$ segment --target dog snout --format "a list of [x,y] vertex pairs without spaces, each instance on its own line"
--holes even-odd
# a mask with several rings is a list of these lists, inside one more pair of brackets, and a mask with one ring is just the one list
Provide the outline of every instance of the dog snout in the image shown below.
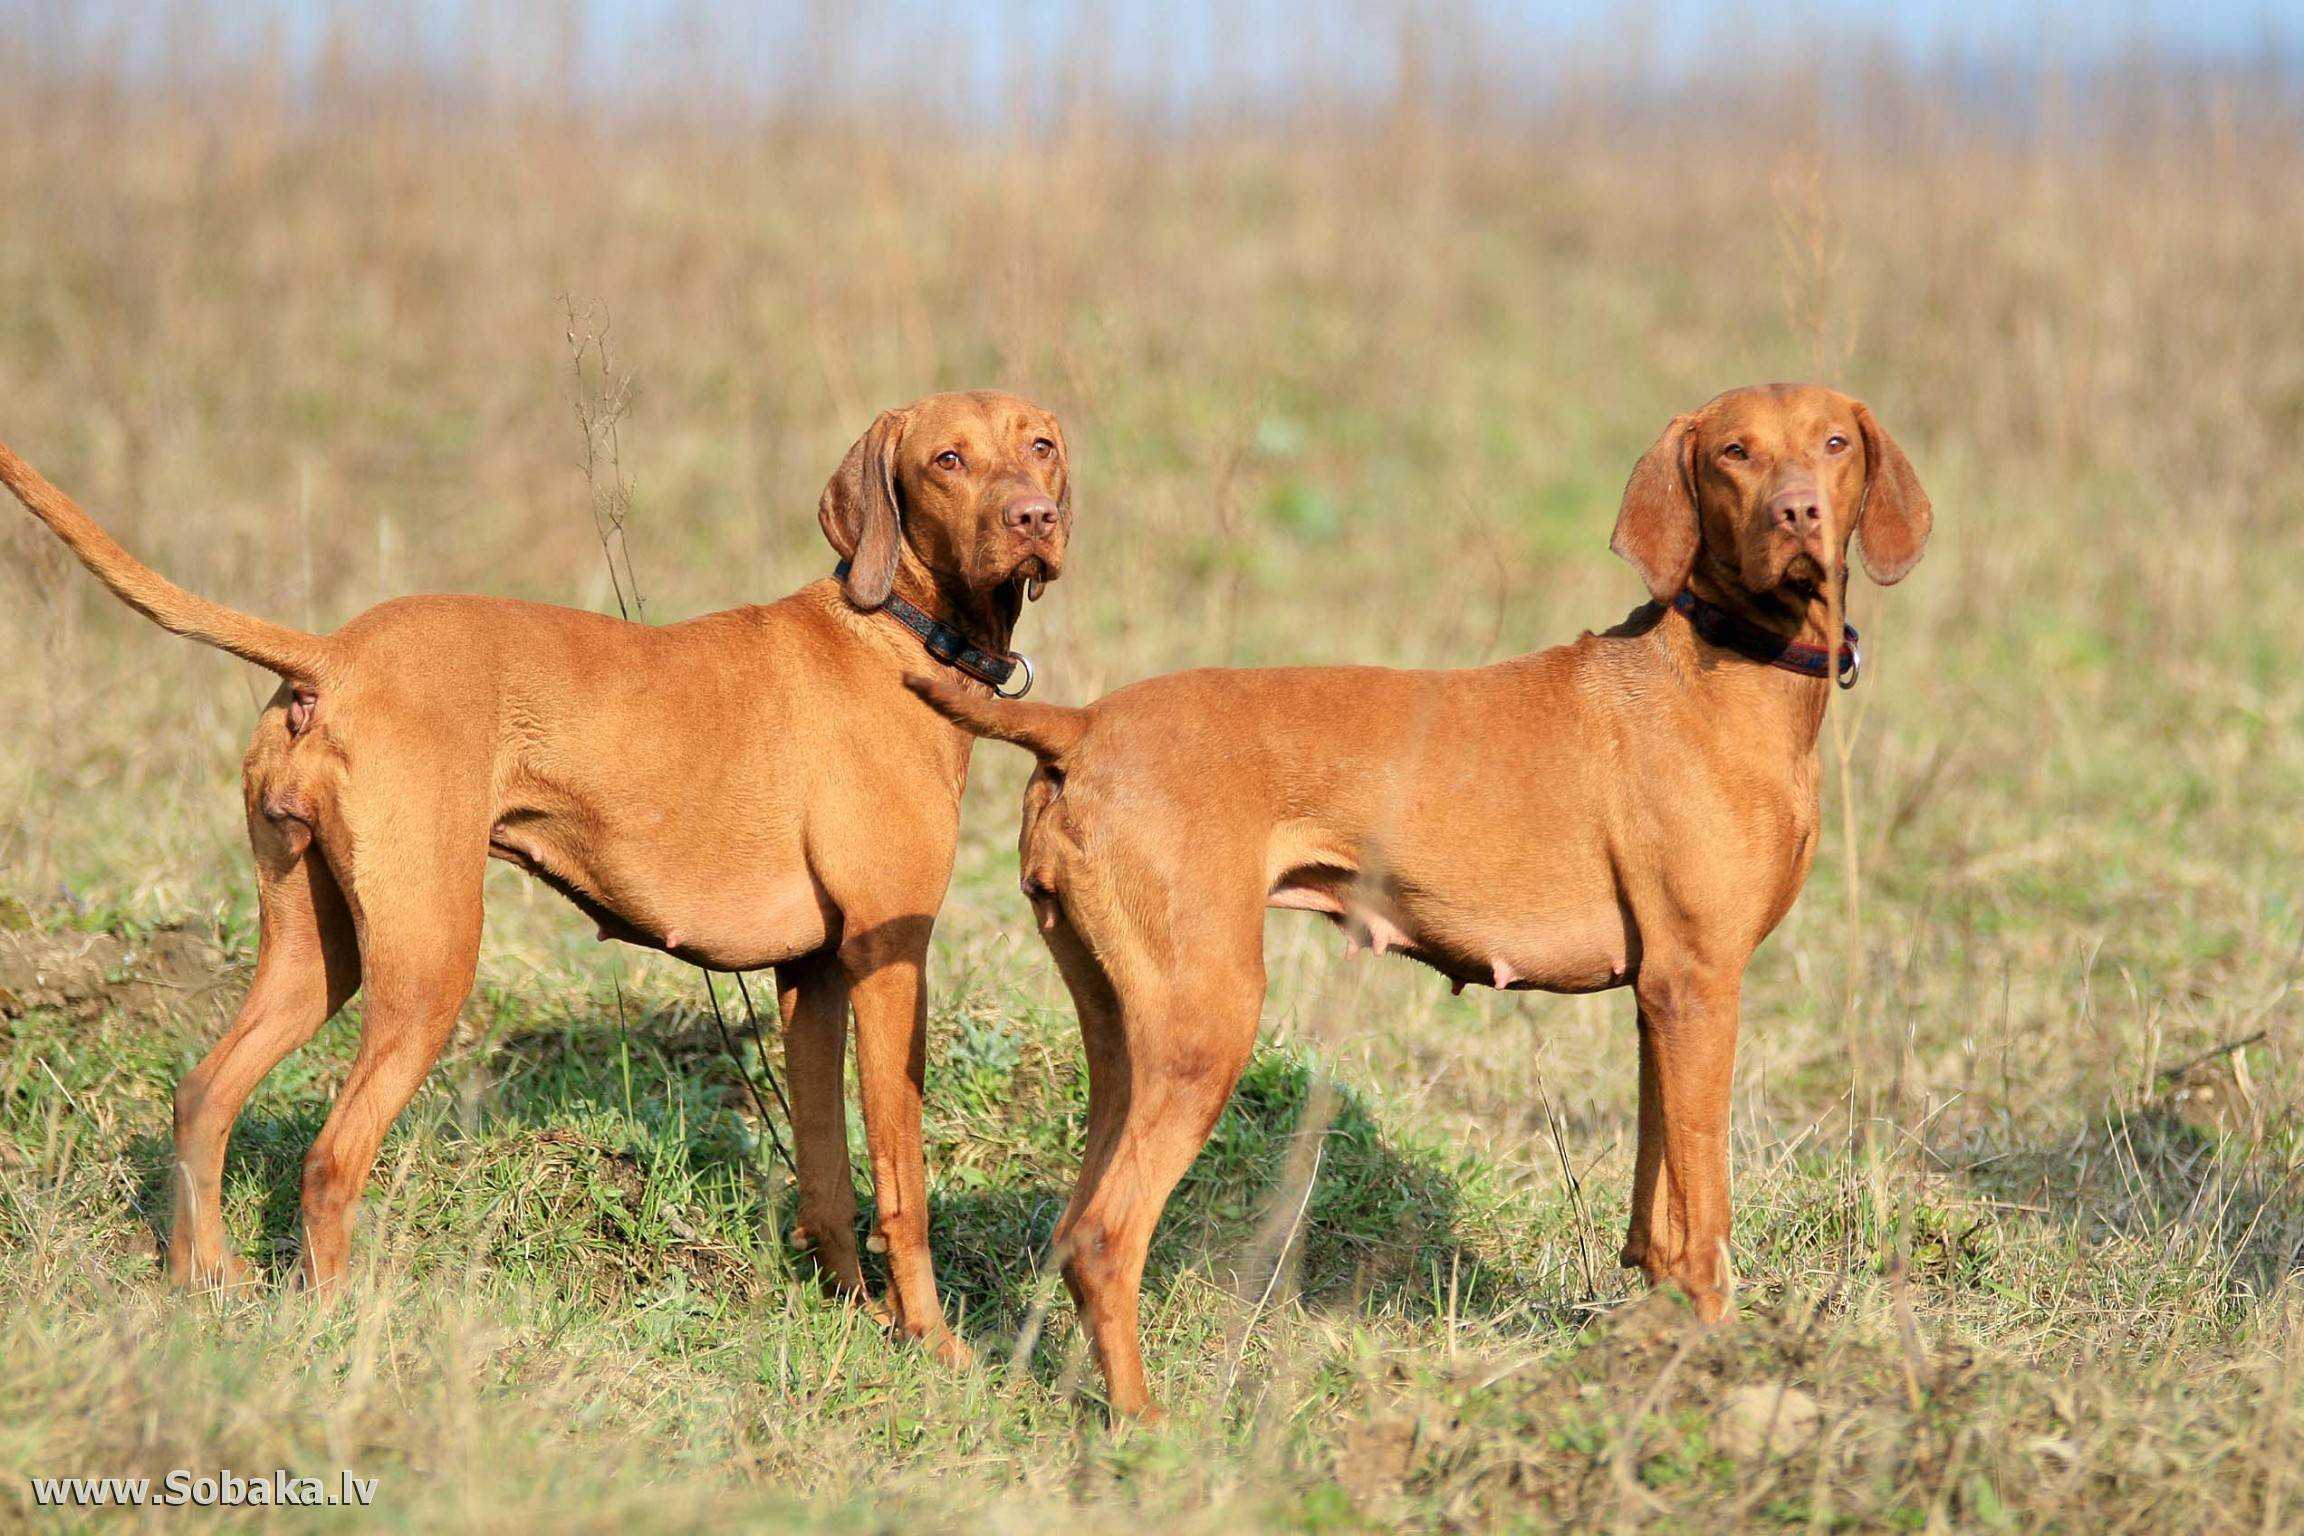
[[1052,498],[1042,495],[1023,497],[1007,505],[1003,513],[1003,523],[1008,529],[1027,538],[1044,539],[1055,533],[1060,517],[1058,506]]
[[1767,503],[1767,513],[1771,525],[1804,540],[1821,531],[1823,519],[1823,501],[1818,488],[1812,485],[1779,491]]

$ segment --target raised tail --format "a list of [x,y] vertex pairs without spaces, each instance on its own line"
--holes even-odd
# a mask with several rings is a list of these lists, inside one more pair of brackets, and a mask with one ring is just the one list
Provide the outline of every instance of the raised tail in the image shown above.
[[1089,717],[1085,709],[979,695],[948,678],[911,674],[906,677],[906,685],[945,717],[976,735],[1012,743],[1032,751],[1043,762],[1055,762],[1079,742],[1088,729]]
[[0,443],[0,479],[33,514],[46,524],[107,587],[128,605],[167,630],[205,642],[293,680],[319,682],[329,675],[336,655],[329,639],[258,619],[182,589],[136,559],[64,494],[9,448]]

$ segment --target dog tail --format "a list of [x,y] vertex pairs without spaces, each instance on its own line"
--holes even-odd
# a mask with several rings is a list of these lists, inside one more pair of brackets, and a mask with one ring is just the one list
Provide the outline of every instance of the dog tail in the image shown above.
[[261,620],[183,590],[136,559],[70,499],[6,446],[0,443],[0,482],[71,549],[80,561],[129,606],[169,631],[205,642],[295,681],[319,682],[332,668],[335,648],[327,638]]
[[1089,714],[1085,709],[978,695],[948,678],[909,674],[905,685],[948,719],[978,736],[1009,742],[1033,752],[1042,762],[1055,762],[1076,746],[1088,730]]

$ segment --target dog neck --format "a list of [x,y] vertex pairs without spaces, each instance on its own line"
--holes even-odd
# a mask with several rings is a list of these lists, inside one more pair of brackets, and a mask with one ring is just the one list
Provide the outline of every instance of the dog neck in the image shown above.
[[[1022,600],[1018,584],[1006,584],[987,598],[960,584],[941,581],[908,558],[900,565],[888,598],[874,614],[902,628],[930,657],[975,682],[996,689],[1006,684],[1021,661],[1007,647]],[[850,564],[844,558],[835,566],[835,577],[845,580]]]
[[1683,687],[1702,698],[1704,711],[1727,718],[1748,718],[1768,725],[1767,736],[1780,741],[1790,757],[1804,761],[1814,753],[1833,685],[1828,676],[1789,665],[1770,654],[1775,646],[1794,647],[1811,656],[1830,656],[1831,603],[1788,591],[1761,599],[1708,579],[1700,571],[1690,582],[1690,595],[1725,620],[1715,625],[1675,604],[1651,604],[1650,634],[1660,646],[1669,669]]
[[1830,651],[1843,638],[1835,616],[1845,614],[1847,576],[1844,570],[1829,579],[1830,590],[1809,590],[1787,585],[1768,592],[1752,592],[1700,561],[1688,580],[1686,594],[1788,644],[1812,651]]
[[[1839,625],[1840,647],[1815,644],[1764,625],[1685,589],[1670,604],[1706,642],[1763,663],[1807,677],[1836,677],[1845,685],[1853,685],[1860,662],[1857,631],[1845,624]],[[1833,628],[1828,618],[1823,628],[1829,633]]]
[[1022,607],[1021,583],[1010,582],[988,590],[979,589],[907,559],[900,564],[893,590],[924,614],[966,635],[970,642],[983,650],[1000,655],[1010,654],[1010,644]]

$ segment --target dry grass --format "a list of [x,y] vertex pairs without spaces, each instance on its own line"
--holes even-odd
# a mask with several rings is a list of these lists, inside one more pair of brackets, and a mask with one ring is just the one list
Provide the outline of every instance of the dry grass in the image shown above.
[[[1009,1528],[1587,1524],[2276,1530],[2299,1520],[2297,970],[2304,947],[2304,631],[2289,590],[2304,561],[2304,171],[2292,101],[2264,80],[2122,76],[2035,138],[1971,129],[1949,99],[1879,86],[1862,112],[1795,114],[1748,102],[1633,119],[1601,100],[1518,122],[1320,108],[1234,132],[1156,134],[1089,110],[1043,131],[584,117],[519,99],[465,116],[420,93],[348,90],[311,112],[256,77],[234,105],[47,80],[23,57],[0,147],[0,431],[171,575],[255,611],[323,626],[399,590],[476,589],[612,607],[570,407],[566,300],[604,307],[637,388],[621,431],[632,567],[656,617],[782,594],[828,565],[810,512],[822,479],[874,408],[944,385],[1019,387],[1066,413],[1083,487],[1076,563],[1024,635],[1058,698],[1208,661],[1478,662],[1613,622],[1639,594],[1603,545],[1623,473],[1667,416],[1739,381],[1817,375],[1871,400],[1936,494],[1938,542],[1905,587],[1856,599],[1874,667],[1844,701],[1863,921],[1849,942],[1846,850],[1836,842],[1748,982],[1736,1143],[1751,1327],[1694,1345],[1645,1308],[1585,1331],[1586,1254],[1612,1298],[1633,1089],[1623,1000],[1462,997],[1410,966],[1354,970],[1310,924],[1275,920],[1269,1052],[1178,1205],[1153,1274],[1150,1349],[1177,1426],[1113,1439],[1064,1396],[1077,1371],[1067,1308],[1014,1367],[946,1380],[792,1283],[748,1119],[676,967],[597,949],[548,894],[493,875],[491,939],[469,1034],[385,1153],[361,1304],[317,1320],[288,1297],[192,1306],[153,1289],[148,1254],[166,1092],[213,1018],[116,999],[0,1010],[0,1153],[0,1475],[356,1464],[400,1523],[686,1525],[716,1517]],[[262,678],[119,611],[23,518],[0,523],[0,888],[47,934],[187,924],[244,964],[251,913],[233,781]],[[1077,1044],[1012,884],[1013,755],[984,749],[939,947],[933,1099],[939,1261],[993,1358],[1025,1327],[1077,1124]],[[231,1209],[253,1250],[285,1240],[296,1157],[347,1054],[342,1023],[278,1075],[236,1140]],[[1342,1089],[1302,1245],[1303,1293],[1257,1308],[1273,1254],[1258,1228],[1319,1063]],[[1736,1394],[1787,1380],[1823,1408],[1813,1434],[1751,1439]],[[615,966],[647,1016],[621,1035],[606,993]],[[1568,1198],[1546,1105],[1590,1210]]]

